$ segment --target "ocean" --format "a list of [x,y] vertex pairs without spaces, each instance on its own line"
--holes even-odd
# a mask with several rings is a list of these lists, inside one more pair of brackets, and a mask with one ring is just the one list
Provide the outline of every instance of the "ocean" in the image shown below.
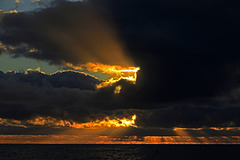
[[66,144],[62,145],[60,144],[56,145],[52,144],[35,144],[0,144],[0,159],[3,160],[142,160],[140,159],[147,160],[207,160],[209,159],[214,160],[218,160],[239,159],[240,145],[146,145],[137,145],[133,144],[129,145],[119,145],[115,144],[111,145],[101,144],[97,145],[93,144],[83,144],[75,145]]

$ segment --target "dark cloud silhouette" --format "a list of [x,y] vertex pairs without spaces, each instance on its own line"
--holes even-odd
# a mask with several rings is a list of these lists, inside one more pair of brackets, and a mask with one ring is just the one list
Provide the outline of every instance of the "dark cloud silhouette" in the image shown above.
[[0,118],[14,119],[19,120],[27,120],[39,116],[49,117],[54,117],[58,119],[71,120],[78,122],[87,122],[98,119],[103,119],[107,116],[114,117],[116,116],[121,117],[131,117],[134,113],[130,111],[117,111],[128,107],[122,107],[127,105],[123,98],[119,95],[115,95],[114,92],[115,88],[118,84],[97,90],[95,86],[101,82],[95,78],[84,73],[73,71],[62,71],[49,75],[36,70],[29,70],[24,73],[18,73],[11,71],[4,73],[0,71]]
[[[138,95],[142,95],[148,102],[156,101],[169,102],[199,99],[213,97],[220,94],[228,92],[239,85],[238,78],[239,62],[240,58],[238,54],[239,50],[238,44],[238,38],[240,34],[239,29],[240,23],[236,20],[240,14],[236,7],[240,5],[236,1],[226,2],[207,1],[195,2],[183,1],[179,2],[174,0],[168,1],[122,1],[104,1],[106,5],[110,8],[121,38],[123,39],[130,51],[131,55],[141,67],[140,76],[137,83],[141,89]],[[102,4],[102,0],[98,3]]]
[[141,125],[141,120],[144,127],[144,128],[149,127],[159,127],[159,126],[167,128],[172,127],[206,127],[216,126],[219,127],[224,127],[239,126],[240,119],[239,118],[240,109],[231,107],[225,108],[205,108],[201,107],[183,106],[176,106],[178,107],[173,107],[165,109],[159,110],[153,110],[143,112],[142,116],[139,116],[139,122]]
[[[36,71],[28,71],[27,75],[23,73],[8,72],[5,74],[1,72],[0,77],[0,84],[1,92],[0,90],[1,99],[0,97],[1,107],[1,117],[4,118],[23,119],[27,119],[39,115],[52,116],[56,113],[56,117],[66,114],[66,117],[71,117],[68,113],[63,111],[69,107],[69,111],[75,107],[75,111],[79,109],[79,119],[81,119],[81,113],[85,113],[88,109],[91,109],[91,106],[87,106],[87,101],[90,101],[92,95],[94,95],[95,88],[99,81],[93,77],[82,73],[72,72],[73,71],[59,72],[51,75],[47,75],[43,73]],[[78,108],[76,107],[81,106]]]
[[[220,127],[229,126],[239,126],[240,122],[239,116],[240,110],[233,104],[238,104],[234,98],[236,91],[229,95],[221,98],[217,98],[213,101],[215,105],[211,105],[195,104],[189,105],[181,103],[168,103],[164,104],[160,103],[153,108],[160,108],[158,109],[147,109],[148,105],[136,106],[134,105],[139,104],[131,102],[124,89],[134,90],[136,86],[128,82],[123,80],[114,85],[99,90],[95,90],[94,86],[100,82],[96,79],[88,75],[72,71],[60,72],[51,75],[47,75],[38,71],[29,71],[26,73],[7,72],[7,73],[0,72],[0,117],[3,118],[21,120],[27,120],[38,116],[53,117],[58,119],[71,120],[78,122],[87,122],[93,120],[106,118],[106,116],[115,117],[130,117],[134,114],[138,115],[136,123],[139,127],[146,128],[153,128],[164,127],[168,128],[177,127],[207,127],[216,126]],[[123,92],[117,95],[113,93],[115,88],[118,84],[123,86]],[[231,107],[227,107],[223,104],[222,107],[214,107],[221,99],[221,103],[226,103],[233,106]],[[129,94],[135,94],[135,91]]]
[[28,83],[34,86],[41,87],[46,87],[46,86],[50,87],[54,87],[58,88],[62,87],[71,88],[77,88],[81,90],[96,90],[96,85],[100,83],[100,81],[94,77],[86,74],[82,72],[68,71],[60,71],[49,75],[39,71],[30,69],[23,73],[17,73],[13,71],[10,71],[6,72],[6,74],[1,71],[0,72],[0,77],[2,81],[7,81],[5,82],[12,81],[16,81],[24,83]]

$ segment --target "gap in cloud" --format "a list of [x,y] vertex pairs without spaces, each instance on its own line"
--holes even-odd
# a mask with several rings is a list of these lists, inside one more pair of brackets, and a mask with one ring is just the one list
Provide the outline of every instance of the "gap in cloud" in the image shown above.
[[46,62],[33,59],[27,58],[22,57],[14,58],[11,56],[6,54],[2,54],[1,56],[0,54],[0,70],[4,72],[6,72],[9,70],[15,71],[18,72],[24,72],[28,69],[30,68],[35,69],[39,67],[40,67],[41,71],[43,71],[47,74],[53,73],[60,70],[64,70],[59,67],[61,66],[54,65],[50,65]]
[[[40,67],[40,70],[47,74],[51,74],[56,72],[59,71],[63,71],[67,69],[65,68],[65,67],[58,65],[49,65],[49,63],[45,61],[42,61],[30,58],[20,57],[15,58],[7,54],[4,54],[0,55],[0,71],[6,72],[10,70],[10,71],[14,71],[24,73],[26,70],[30,68],[34,70]],[[109,75],[101,73],[102,72],[94,72],[78,70],[80,71],[98,78],[100,80],[104,80],[109,79]],[[69,70],[69,67],[68,69],[66,70]]]

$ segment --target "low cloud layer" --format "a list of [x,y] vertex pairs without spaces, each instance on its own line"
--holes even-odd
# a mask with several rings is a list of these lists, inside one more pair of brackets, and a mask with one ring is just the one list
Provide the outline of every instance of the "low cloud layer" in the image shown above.
[[108,116],[111,118],[117,117],[121,118],[125,117],[130,118],[133,114],[137,114],[136,125],[141,128],[157,128],[162,127],[166,128],[183,127],[201,127],[205,126],[209,127],[213,126],[224,127],[240,126],[240,121],[239,117],[240,109],[237,107],[225,107],[209,106],[180,104],[163,104],[159,103],[154,110],[150,109],[147,105],[140,105],[136,102],[133,106],[133,103],[128,96],[132,96],[130,92],[125,92],[124,88],[131,89],[136,93],[134,84],[130,84],[126,81],[120,81],[117,85],[121,84],[123,87],[123,91],[119,94],[114,94],[115,85],[96,90],[95,86],[101,82],[91,76],[82,73],[70,71],[60,72],[50,75],[48,75],[38,71],[29,71],[25,73],[21,73],[9,72],[5,73],[1,72],[0,81],[0,102],[0,118],[13,119],[23,121],[33,119],[39,116],[48,117],[53,117],[60,120],[68,120],[82,123],[96,120],[97,119],[101,120]]

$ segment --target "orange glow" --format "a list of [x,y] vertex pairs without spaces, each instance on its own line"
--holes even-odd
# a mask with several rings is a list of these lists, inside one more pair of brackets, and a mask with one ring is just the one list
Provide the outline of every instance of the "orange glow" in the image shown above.
[[173,130],[177,132],[178,131],[182,131],[193,130],[197,131],[195,130],[203,130],[205,128],[185,128],[175,127]]
[[235,131],[240,130],[240,127],[211,127],[197,128],[184,128],[176,127],[173,129],[175,132],[184,131],[195,131],[208,130],[212,130],[219,131],[228,130],[226,131],[230,130],[234,130]]
[[100,72],[108,74],[112,76],[113,77],[97,85],[97,88],[100,88],[111,85],[123,79],[126,80],[133,82],[135,85],[137,78],[137,73],[140,69],[140,67],[134,67],[118,65],[110,65],[98,63],[89,63],[82,65],[78,66],[74,66],[70,63],[66,63],[66,66],[76,69],[84,70],[84,69],[92,72],[96,72],[100,71]]
[[135,125],[136,115],[133,115],[131,119],[123,118],[124,119],[114,118],[116,119],[111,119],[108,117],[107,116],[104,120],[100,121],[98,120],[94,122],[82,123],[81,124],[77,123],[74,124],[70,127],[77,128],[112,128],[129,127],[138,127]]
[[226,128],[222,127],[211,127],[208,129],[217,130],[215,131],[229,130],[240,130],[240,127],[224,127]]
[[[236,140],[236,135],[234,139],[233,137],[235,136],[216,136],[212,137],[210,133],[210,135],[208,134],[209,130],[214,130],[219,132],[220,134],[222,130],[223,131],[239,131],[240,129],[240,127],[226,127],[222,128],[214,127],[194,128],[180,128],[176,127],[172,130],[180,137],[188,137],[189,140],[188,141],[183,143],[184,144],[238,144],[240,143],[239,136]],[[194,136],[193,131],[196,133],[203,135],[198,137]],[[180,141],[182,141],[181,139]]]
[[6,143],[15,144],[240,144],[240,136],[221,136],[201,137],[195,137],[195,140],[191,137],[187,136],[147,136],[143,137],[133,136],[115,137],[91,135],[0,135],[0,144],[3,143],[8,144]]
[[82,123],[78,123],[73,121],[61,120],[51,117],[43,117],[39,116],[33,119],[25,121],[21,121],[17,120],[6,119],[0,118],[0,125],[6,126],[10,126],[21,127],[27,128],[32,125],[39,126],[45,126],[57,128],[63,127],[78,128],[88,128],[92,129],[105,128],[116,128],[133,127],[137,127],[137,125],[135,125],[136,115],[134,115],[130,118],[132,119],[125,118],[125,117],[121,119],[116,117],[113,119],[109,119],[111,118],[107,117],[102,120],[97,120],[92,122]]
[[9,119],[0,118],[0,125],[6,126],[10,126],[21,127],[26,128],[26,126],[21,124],[21,121],[17,120]]
[[122,86],[120,84],[119,87],[118,85],[114,91],[115,94],[119,94],[122,88]]
[[[15,9],[16,10],[4,11],[0,9],[0,15],[1,16],[1,14],[14,14],[19,12]],[[1,42],[0,44],[1,46]],[[0,18],[1,18],[1,17],[0,17]]]

